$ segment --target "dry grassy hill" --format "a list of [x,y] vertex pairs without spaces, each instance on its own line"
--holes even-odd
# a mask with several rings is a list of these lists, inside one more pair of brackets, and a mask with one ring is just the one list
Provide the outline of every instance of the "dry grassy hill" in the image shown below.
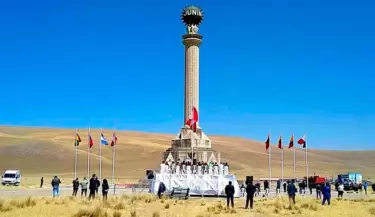
[[[57,174],[70,180],[73,176],[74,162],[74,129],[35,128],[29,127],[5,127],[0,127],[0,170],[12,168],[21,170],[24,177],[28,178],[30,182],[38,183],[39,178],[43,176],[49,179],[53,175]],[[127,182],[131,179],[138,180],[144,175],[147,168],[158,168],[161,158],[161,153],[168,148],[173,135],[123,131],[115,132],[119,138],[116,151],[116,176],[119,182]],[[236,137],[210,136],[213,141],[213,147],[222,153],[222,159],[229,162],[233,171],[239,179],[244,179],[245,175],[253,175],[257,178],[268,176],[268,156],[264,148],[264,143]],[[364,179],[372,179],[375,174],[373,168],[375,164],[374,151],[343,151],[309,150],[309,169],[311,173],[327,176],[335,175],[341,172],[356,171],[364,173]],[[78,162],[79,177],[86,176],[87,166],[87,129],[79,129],[80,135],[83,141],[79,147]],[[91,131],[96,143],[92,150],[91,157],[91,172],[98,173],[98,156],[99,130],[95,129]],[[111,178],[111,151],[109,147],[102,146],[103,177]],[[272,173],[275,178],[281,176],[280,153],[274,145],[272,160]],[[284,170],[285,177],[291,177],[293,169],[293,156],[291,150],[285,150],[285,165]],[[297,149],[297,176],[305,176],[304,155],[303,149]],[[112,130],[104,130],[107,139],[111,139]]]

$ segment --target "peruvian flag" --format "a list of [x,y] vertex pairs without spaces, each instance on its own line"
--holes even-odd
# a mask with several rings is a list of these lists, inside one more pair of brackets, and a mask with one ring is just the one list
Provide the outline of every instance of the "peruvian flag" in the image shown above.
[[190,126],[190,128],[194,131],[192,132],[196,132],[197,128],[197,125],[196,127],[198,120],[198,114],[197,109],[193,106],[190,116],[189,120],[187,120],[186,124]]
[[303,148],[306,148],[306,135],[303,136],[303,137],[298,140],[298,144],[302,145]]
[[115,133],[114,131],[112,138],[111,145],[112,147],[116,145],[115,144],[117,143],[117,138]]
[[283,149],[282,141],[282,137],[280,135],[278,142],[278,147],[279,149]]
[[91,135],[90,131],[88,136],[89,144],[89,148],[92,148],[94,146],[94,142],[91,136]]
[[268,150],[270,146],[270,136],[268,135],[266,142],[265,140],[266,150]]

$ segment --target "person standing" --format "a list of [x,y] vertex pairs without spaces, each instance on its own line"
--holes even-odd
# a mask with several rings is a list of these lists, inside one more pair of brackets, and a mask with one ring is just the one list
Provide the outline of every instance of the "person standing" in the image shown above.
[[93,173],[92,177],[89,182],[89,191],[90,189],[89,196],[89,200],[92,199],[93,199],[95,198],[95,194],[97,187],[96,175],[94,174]]
[[241,195],[243,198],[245,194],[245,190],[246,188],[244,183],[243,182],[240,188],[241,190]]
[[54,177],[51,182],[51,183],[53,190],[53,197],[58,197],[59,195],[59,184],[61,183],[60,179],[56,176],[54,176]]
[[294,183],[294,179],[293,178],[292,182],[288,181],[287,190],[287,192],[288,194],[290,207],[295,204],[295,198],[297,190]]
[[264,184],[265,196],[268,197],[269,191],[269,182],[266,180],[265,179]]
[[276,193],[278,194],[282,193],[280,192],[281,186],[281,180],[277,180],[276,189]]
[[43,177],[41,177],[40,184],[40,188],[44,187],[43,186],[43,184],[44,180]]
[[81,186],[81,198],[84,194],[85,198],[87,196],[88,180],[87,181],[86,177],[84,177],[80,184]]
[[368,183],[366,182],[364,182],[364,185],[363,185],[366,196],[367,194]]
[[79,185],[79,180],[77,177],[75,180],[74,179],[72,183],[73,187],[73,192],[72,196],[76,196],[78,191]]
[[100,182],[98,178],[96,176],[95,180],[96,184],[96,190],[95,188],[96,195],[98,195],[98,191],[101,183]]
[[321,183],[317,183],[316,188],[316,199],[321,199],[321,191],[322,187]]
[[322,205],[324,205],[327,200],[328,205],[330,205],[331,192],[331,188],[329,183],[327,182],[324,187],[323,190],[323,196]]
[[343,198],[344,189],[344,185],[341,183],[339,184],[337,190],[338,188],[338,198],[341,198],[339,197]]
[[246,201],[245,209],[248,209],[249,207],[249,201],[250,203],[250,209],[253,209],[254,195],[256,191],[256,187],[253,184],[253,182],[249,182],[246,187],[246,194],[247,192]]
[[107,200],[108,190],[109,192],[109,187],[107,179],[104,179],[102,184],[102,188],[103,200]]
[[283,187],[284,193],[288,192],[286,191],[287,183],[285,182],[283,183]]
[[227,186],[226,184],[225,191],[226,196],[227,200],[227,206],[229,209],[229,203],[231,203],[231,207],[234,208],[234,198],[235,190],[234,186],[233,186],[231,181],[230,180]]

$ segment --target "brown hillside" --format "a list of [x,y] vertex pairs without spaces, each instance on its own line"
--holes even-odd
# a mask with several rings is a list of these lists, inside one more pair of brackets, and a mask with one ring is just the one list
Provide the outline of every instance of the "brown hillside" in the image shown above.
[[[13,168],[21,170],[24,177],[28,177],[38,182],[39,177],[44,176],[48,178],[55,174],[71,179],[73,175],[74,163],[74,129],[35,128],[29,127],[0,127],[0,170]],[[119,138],[116,151],[116,176],[119,182],[127,182],[131,179],[136,180],[142,178],[147,168],[158,168],[161,158],[161,153],[168,148],[173,135],[123,131],[115,132]],[[236,137],[210,136],[213,141],[213,148],[221,152],[223,161],[228,161],[233,171],[239,179],[244,179],[244,175],[253,175],[257,178],[268,176],[268,156],[264,148],[264,143]],[[373,179],[375,171],[371,168],[375,165],[374,151],[339,151],[309,150],[309,172],[330,177],[341,172],[355,171],[362,172],[365,179]],[[87,129],[78,129],[83,142],[79,147],[78,157],[79,167],[79,177],[86,176],[87,170]],[[95,129],[91,131],[95,142],[91,155],[91,173],[98,173],[99,130]],[[103,145],[102,149],[103,157],[103,177],[111,178],[111,149]],[[277,177],[281,176],[280,151],[272,145],[272,177]],[[284,177],[291,177],[293,169],[293,156],[291,150],[285,150],[285,157]],[[304,155],[304,150],[297,149],[297,176],[305,176]],[[104,130],[106,137],[110,141],[112,132],[111,130]]]

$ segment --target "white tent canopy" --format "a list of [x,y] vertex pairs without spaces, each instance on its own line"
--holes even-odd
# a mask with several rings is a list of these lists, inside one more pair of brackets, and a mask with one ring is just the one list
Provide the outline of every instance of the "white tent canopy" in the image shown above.
[[204,174],[206,175],[188,174],[156,174],[151,186],[151,193],[157,194],[158,189],[161,182],[165,184],[167,191],[171,191],[175,188],[181,188],[185,189],[190,188],[190,195],[206,195],[225,196],[225,187],[231,180],[235,190],[235,197],[241,197],[240,187],[234,175],[212,175]]

